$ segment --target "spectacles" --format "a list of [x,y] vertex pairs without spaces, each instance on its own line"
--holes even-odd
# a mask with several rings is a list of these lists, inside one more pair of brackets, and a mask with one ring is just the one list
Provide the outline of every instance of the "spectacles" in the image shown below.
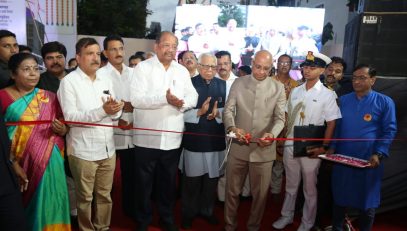
[[365,80],[369,79],[369,77],[363,76],[353,76],[352,79],[353,82],[358,81],[367,81]]
[[211,69],[214,70],[215,70],[217,66],[213,65],[209,65],[199,64],[200,65],[202,69],[207,70]]
[[278,62],[278,64],[284,66],[288,66],[292,64],[289,62]]
[[39,72],[39,67],[37,66],[26,66],[19,69],[21,70],[26,74],[33,72],[31,71],[38,72]]

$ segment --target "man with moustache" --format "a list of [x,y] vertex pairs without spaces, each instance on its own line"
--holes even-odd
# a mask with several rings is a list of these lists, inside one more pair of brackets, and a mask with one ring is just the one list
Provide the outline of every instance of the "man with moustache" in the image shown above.
[[178,58],[178,62],[182,65],[186,67],[190,74],[190,76],[191,78],[198,75],[199,74],[198,71],[197,67],[198,65],[196,56],[193,51],[192,51],[186,50],[188,51],[183,51],[179,53]]
[[[322,228],[322,218],[326,217],[331,218],[333,201],[332,194],[331,184],[332,168],[332,162],[324,160],[322,160],[318,173],[317,188],[318,192],[317,207],[317,211],[314,225],[314,229],[318,230]],[[336,93],[338,97],[346,93],[342,87],[341,81],[343,83],[344,71],[347,66],[345,61],[342,58],[333,56],[335,57],[331,57],[332,62],[326,67],[324,74],[324,82],[327,87],[332,90]]]
[[[116,161],[113,128],[100,126],[91,126],[71,125],[67,137],[67,153],[71,171],[75,182],[78,214],[79,230],[109,230],[112,207],[111,192]],[[57,95],[66,121],[70,121],[108,125],[113,125],[113,120],[117,120],[120,116],[124,103],[114,99],[114,89],[110,80],[107,76],[102,76],[96,72],[100,65],[100,48],[96,40],[92,38],[85,37],[80,39],[76,45],[76,59],[79,65],[76,69],[62,79]]]
[[218,51],[215,55],[217,59],[217,73],[216,77],[217,77],[225,81],[226,81],[226,98],[228,95],[231,87],[233,83],[238,77],[233,73],[232,68],[232,61],[230,52],[222,50],[223,51]]
[[[273,161],[276,157],[276,151],[275,142],[264,138],[274,138],[279,135],[284,126],[285,116],[284,109],[286,101],[284,89],[283,85],[268,76],[273,63],[272,55],[267,51],[263,50],[256,53],[252,62],[253,71],[252,75],[236,79],[232,86],[224,110],[223,119],[226,130],[235,134],[237,139],[233,140],[227,160],[226,173],[225,227],[226,231],[237,230],[237,214],[239,203],[239,195],[247,173],[251,182],[250,189],[253,199],[249,219],[247,223],[247,230],[252,231],[259,230],[264,211],[269,190]],[[254,140],[248,140],[246,134],[250,133]]]
[[186,132],[195,133],[202,133],[221,136],[216,137],[197,136],[186,134],[183,137],[183,151],[179,166],[184,173],[183,177],[182,198],[182,226],[185,230],[191,228],[193,219],[200,214],[209,224],[218,224],[219,222],[213,213],[213,209],[216,197],[215,193],[218,180],[223,171],[219,169],[223,160],[225,155],[224,151],[226,147],[224,139],[221,137],[224,133],[224,128],[221,116],[225,102],[226,94],[226,85],[225,81],[214,77],[216,73],[216,57],[212,54],[208,53],[204,53],[199,57],[198,66],[199,75],[191,79],[193,84],[199,95],[197,106],[193,109],[186,112],[184,116]]
[[340,88],[341,87],[340,82],[343,78],[344,74],[344,70],[346,69],[346,63],[342,58],[333,56],[331,59],[332,61],[326,68],[324,74],[324,82],[325,84],[328,88],[337,92]]
[[[55,93],[59,90],[60,81],[71,71],[66,69],[65,68],[65,64],[67,51],[65,46],[61,43],[57,41],[45,43],[41,49],[41,53],[46,69],[46,71],[40,75],[40,79],[37,85],[38,88],[50,91]],[[70,205],[70,212],[71,216],[72,224],[76,226],[77,214],[74,182],[70,171],[68,162],[67,161],[64,163],[67,176],[67,182],[69,195]]]
[[[395,136],[397,131],[397,125],[395,105],[392,99],[385,95],[371,89],[376,80],[376,69],[369,65],[365,64],[358,64],[353,71],[352,84],[354,91],[339,98],[340,107],[343,117],[338,122],[337,130],[335,132],[335,138],[343,138],[352,140],[348,141],[332,142],[330,153],[337,153],[356,158],[367,160],[370,165],[365,168],[357,168],[341,164],[334,164],[332,172],[332,188],[334,203],[333,210],[332,231],[341,231],[344,223],[346,210],[348,207],[357,209],[359,213],[359,230],[364,231],[372,230],[376,209],[380,204],[381,180],[383,176],[383,170],[384,166],[382,162],[385,158],[389,157],[389,150],[391,143]],[[364,141],[360,142],[351,139],[367,139]]]
[[43,45],[41,49],[41,54],[44,61],[44,64],[46,68],[45,72],[41,74],[40,79],[36,87],[56,93],[59,87],[61,81],[69,72],[69,70],[65,69],[65,64],[67,52],[66,47],[61,43],[57,41],[53,41],[55,42],[50,42]]
[[104,51],[103,52],[108,60],[108,64],[96,71],[98,75],[108,77],[112,82],[114,91],[116,94],[116,99],[124,102],[123,112],[119,120],[115,124],[123,128],[114,128],[114,138],[116,151],[120,160],[120,164],[122,184],[122,207],[126,215],[130,217],[134,217],[134,190],[133,173],[134,151],[134,146],[132,142],[132,131],[128,129],[133,128],[133,107],[130,102],[130,89],[128,86],[130,85],[133,72],[133,68],[130,68],[123,64],[125,52],[123,39],[117,35],[108,35],[103,42]]
[[151,197],[153,186],[157,193],[156,201],[161,225],[165,231],[175,231],[179,229],[175,226],[173,217],[176,195],[176,176],[180,155],[180,148],[184,126],[184,111],[196,106],[198,95],[191,82],[190,74],[184,66],[174,61],[178,44],[177,38],[172,32],[164,31],[157,37],[154,47],[156,55],[136,66],[130,87],[131,97],[131,102],[134,108],[134,124],[141,128],[155,129],[154,131],[142,130],[134,130],[133,142],[135,146],[134,179],[136,191],[135,196],[135,203],[136,209],[135,218],[138,224],[137,230],[148,230],[148,226],[152,221],[152,212]]
[[303,75],[305,79],[305,83],[297,87],[292,90],[288,100],[286,109],[287,115],[287,138],[293,138],[294,134],[294,126],[302,126],[313,125],[320,126],[326,124],[323,145],[319,147],[308,150],[308,156],[302,157],[294,157],[293,140],[285,141],[283,160],[286,177],[285,196],[280,218],[271,225],[276,229],[283,229],[289,224],[293,223],[294,213],[297,194],[301,178],[303,181],[303,189],[305,200],[303,208],[301,223],[297,231],[309,231],[313,226],[315,220],[317,203],[317,175],[321,160],[317,158],[319,154],[325,153],[333,134],[335,127],[335,120],[342,117],[337,104],[335,92],[325,87],[321,82],[319,77],[325,70],[326,65],[330,63],[330,58],[322,54],[309,51],[305,61],[300,65],[303,70]]
[[[286,98],[287,100],[292,89],[298,86],[298,82],[290,77],[289,72],[291,69],[292,61],[292,57],[286,54],[282,54],[278,59],[277,64],[277,75],[271,77],[284,85]],[[284,168],[283,161],[282,156],[283,158],[284,141],[277,141],[277,147],[276,151],[277,153],[277,157],[273,165],[272,174],[272,178],[270,186],[270,190],[272,194],[274,200],[278,200],[282,185]],[[286,124],[283,130],[279,135],[278,138],[285,138],[287,130],[286,131]]]
[[0,89],[2,89],[12,84],[11,78],[11,74],[8,68],[8,62],[11,56],[19,52],[19,48],[17,43],[16,36],[15,34],[7,30],[0,30]]

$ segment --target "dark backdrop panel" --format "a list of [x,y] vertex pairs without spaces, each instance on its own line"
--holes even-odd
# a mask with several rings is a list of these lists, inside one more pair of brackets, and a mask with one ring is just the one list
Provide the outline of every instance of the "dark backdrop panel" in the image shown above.
[[375,90],[391,97],[395,101],[396,109],[398,131],[396,137],[391,146],[390,151],[390,157],[384,160],[384,175],[382,181],[382,196],[381,205],[378,212],[383,212],[399,208],[407,207],[407,78],[378,77],[374,87]]
[[361,12],[406,12],[407,10],[407,0],[360,0],[359,8],[358,11]]
[[350,73],[356,64],[361,63],[365,63],[370,64],[376,67],[380,76],[407,76],[407,69],[405,66],[407,62],[407,14],[371,14],[367,13],[359,15],[346,25],[344,49],[343,56],[349,64],[346,72]]

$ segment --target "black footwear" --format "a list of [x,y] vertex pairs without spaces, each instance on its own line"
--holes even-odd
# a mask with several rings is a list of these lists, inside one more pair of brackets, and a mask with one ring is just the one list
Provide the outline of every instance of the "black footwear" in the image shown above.
[[71,225],[72,228],[79,228],[78,221],[78,217],[76,216],[71,215],[70,217]]
[[252,200],[252,196],[245,196],[239,195],[240,201],[248,201]]
[[136,231],[148,231],[148,227],[149,225],[145,223],[141,223],[137,225]]
[[219,221],[216,216],[212,215],[208,216],[202,215],[202,218],[208,223],[212,225],[216,225],[219,224]]
[[167,231],[179,231],[178,227],[173,223],[161,222],[160,221],[160,225],[162,229],[162,230]]
[[186,229],[191,229],[192,227],[192,223],[193,219],[189,218],[182,218],[181,227],[181,228]]

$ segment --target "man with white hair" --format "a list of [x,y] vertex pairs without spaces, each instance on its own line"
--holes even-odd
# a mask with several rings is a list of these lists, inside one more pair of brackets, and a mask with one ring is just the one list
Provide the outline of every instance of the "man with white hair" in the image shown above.
[[[216,58],[213,54],[207,53],[202,53],[198,60],[198,68],[199,74],[190,80],[198,93],[198,102],[195,108],[184,113],[185,126],[187,134],[183,135],[183,146],[184,148],[179,167],[183,170],[182,205],[182,226],[185,230],[191,228],[193,219],[197,215],[201,215],[209,224],[218,224],[218,219],[214,216],[213,211],[214,203],[216,198],[215,193],[219,177],[222,173],[219,169],[224,158],[226,145],[222,137],[224,134],[224,126],[221,117],[222,110],[225,103],[226,93],[226,82],[218,78],[215,78],[217,63]],[[190,135],[187,133],[200,133],[213,135],[217,136],[202,136]]]

